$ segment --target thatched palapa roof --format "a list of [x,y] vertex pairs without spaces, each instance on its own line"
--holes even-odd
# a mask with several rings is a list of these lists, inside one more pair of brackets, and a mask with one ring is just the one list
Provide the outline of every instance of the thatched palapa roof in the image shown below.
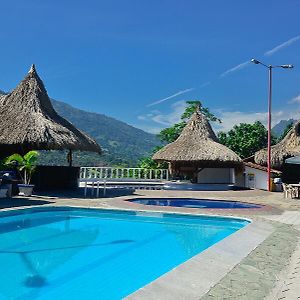
[[[300,155],[300,120],[294,126],[287,134],[283,140],[277,144],[271,147],[271,167],[276,169],[277,168],[281,168],[283,164],[285,159],[294,156]],[[255,153],[254,158],[255,163],[262,165],[267,165],[267,148],[260,150]]]
[[102,148],[91,138],[76,128],[68,121],[57,114],[52,105],[42,81],[39,77],[33,64],[30,71],[20,84],[10,93],[0,97],[0,148],[5,150],[9,149],[13,151],[23,152],[31,149],[38,150],[62,150],[62,149],[91,151],[100,153]]
[[212,129],[210,124],[204,115],[198,110],[193,115],[176,141],[167,145],[156,153],[154,154],[153,159],[159,161],[190,163],[194,163],[202,167],[215,167],[226,166],[231,167],[242,164],[241,158],[234,152],[225,146],[219,143],[218,139]]

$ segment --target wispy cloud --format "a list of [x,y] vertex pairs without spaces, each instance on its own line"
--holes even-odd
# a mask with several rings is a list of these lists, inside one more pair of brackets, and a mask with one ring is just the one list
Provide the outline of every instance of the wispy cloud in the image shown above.
[[161,129],[174,124],[180,121],[181,116],[184,111],[186,107],[186,102],[183,100],[181,100],[176,102],[171,105],[171,111],[167,113],[163,113],[157,110],[147,114],[138,116],[137,118],[142,121],[150,123],[154,123]]
[[203,83],[198,87],[201,88],[202,88],[207,86],[211,84],[211,83],[212,82],[208,81]]
[[299,95],[291,99],[288,103],[292,104],[293,103],[300,103],[300,93]]
[[278,45],[272,49],[265,52],[264,55],[266,56],[270,56],[284,48],[285,48],[291,45],[297,41],[300,40],[300,35],[297,36],[292,38],[284,42],[279,45]]
[[238,71],[248,66],[250,62],[251,61],[246,61],[244,62],[239,64],[227,70],[220,75],[220,77],[224,77],[230,74],[231,73]]
[[147,107],[150,107],[161,103],[178,96],[192,91],[196,89],[194,88],[190,88],[183,90],[179,91],[174,94],[171,95],[167,97],[153,102],[147,105]]

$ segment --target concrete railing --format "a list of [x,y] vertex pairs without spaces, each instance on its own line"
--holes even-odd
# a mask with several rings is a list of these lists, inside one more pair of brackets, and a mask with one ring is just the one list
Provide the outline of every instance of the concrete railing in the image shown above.
[[155,169],[133,168],[128,168],[106,167],[80,167],[80,179],[108,179],[113,180],[111,179],[127,180],[125,179],[132,180],[148,180],[152,181],[163,180],[169,180],[169,174],[168,169]]

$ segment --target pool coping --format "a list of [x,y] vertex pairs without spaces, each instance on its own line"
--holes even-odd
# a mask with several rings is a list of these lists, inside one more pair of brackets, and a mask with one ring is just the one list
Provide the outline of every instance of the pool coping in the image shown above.
[[199,299],[204,295],[246,257],[276,229],[269,223],[260,221],[253,221],[253,222],[210,247],[204,251],[183,263],[126,297],[125,299],[162,299],[162,294],[164,300],[189,299]]

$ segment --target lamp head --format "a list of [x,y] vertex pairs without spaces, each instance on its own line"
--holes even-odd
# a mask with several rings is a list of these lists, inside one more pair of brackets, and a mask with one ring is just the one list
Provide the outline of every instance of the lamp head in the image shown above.
[[286,65],[282,65],[279,67],[283,68],[290,69],[294,68],[294,66],[290,64]]
[[255,64],[259,64],[261,63],[257,60],[253,58],[252,60],[251,58],[251,62]]

